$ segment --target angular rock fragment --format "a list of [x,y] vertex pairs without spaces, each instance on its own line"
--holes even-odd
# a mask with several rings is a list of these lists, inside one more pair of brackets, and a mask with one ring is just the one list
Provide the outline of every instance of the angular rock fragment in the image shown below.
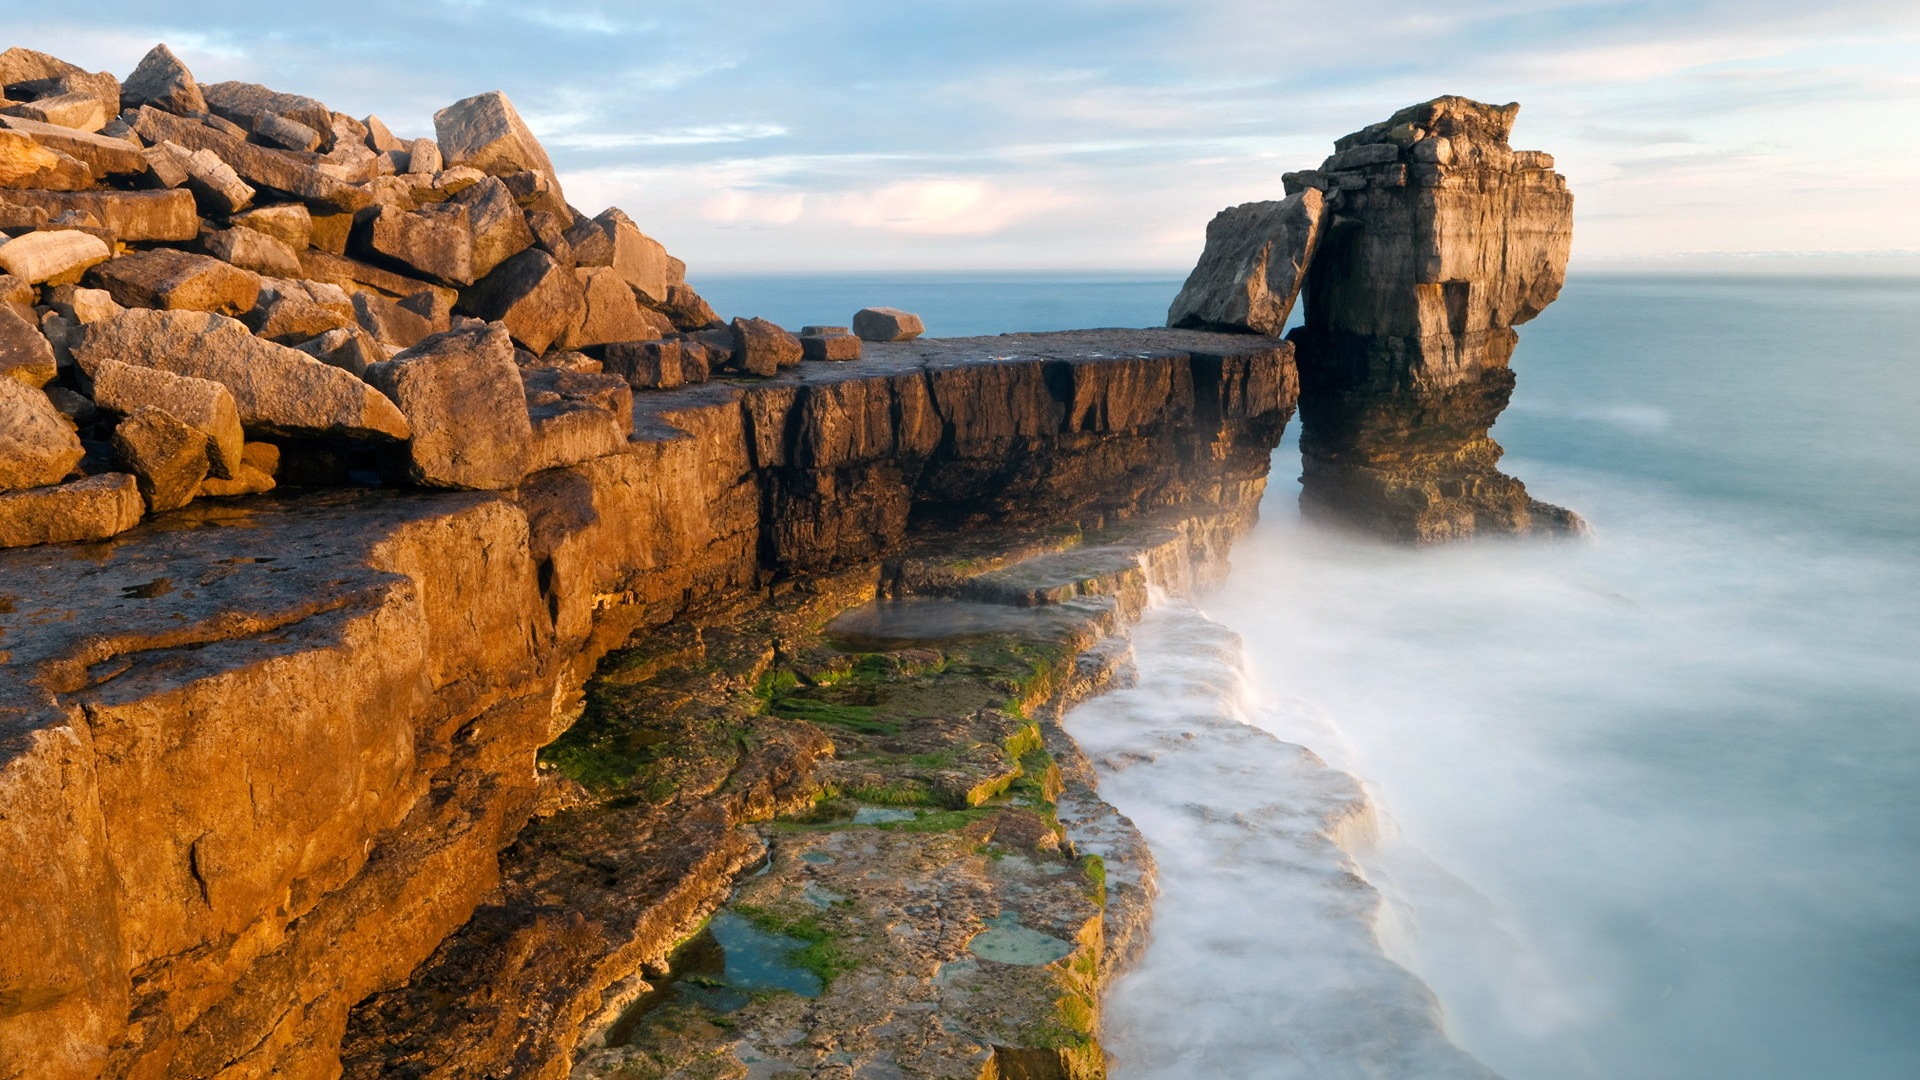
[[573,272],[581,285],[585,302],[584,315],[559,338],[558,346],[568,349],[580,349],[617,342],[654,340],[674,332],[674,327],[665,316],[642,307],[622,277],[611,267],[577,269]]
[[232,167],[210,150],[200,149],[190,153],[180,162],[187,175],[186,186],[193,193],[200,208],[206,213],[217,216],[229,216],[248,208],[256,194],[255,189],[244,181]]
[[725,324],[711,306],[691,288],[683,284],[670,286],[665,303],[656,305],[656,309],[666,315],[678,331],[687,332],[716,328]]
[[115,316],[123,310],[105,290],[78,287],[73,285],[62,285],[51,290],[47,298],[48,305],[57,313],[65,317],[77,326],[101,321]]
[[403,348],[411,347],[427,337],[450,328],[443,321],[438,326],[431,317],[405,307],[402,303],[369,292],[356,292],[351,299],[357,324],[379,341]]
[[111,441],[117,456],[135,474],[141,494],[151,512],[174,510],[190,502],[208,473],[207,436],[158,407],[143,406],[133,412],[116,427]]
[[296,252],[308,246],[313,235],[313,217],[303,204],[294,203],[255,208],[232,218],[232,224],[249,228],[277,239]]
[[1221,211],[1208,225],[1204,252],[1169,310],[1167,323],[1170,327],[1248,332],[1277,337],[1284,331],[1319,237],[1323,200],[1320,192],[1309,187],[1280,201],[1248,203]]
[[355,309],[346,291],[327,283],[270,278],[263,285],[259,300],[243,321],[260,337],[286,344],[309,339],[335,329],[355,325]]
[[257,338],[236,320],[205,312],[132,309],[113,319],[86,327],[72,350],[81,369],[91,371],[102,361],[115,360],[220,382],[232,393],[245,430],[295,436],[406,439],[410,432],[405,418],[389,399],[347,372],[288,347]]
[[781,369],[798,365],[803,357],[803,349],[798,338],[768,320],[757,318],[735,318],[730,325],[734,348],[733,363],[746,372],[765,377],[773,376]]
[[334,284],[349,292],[371,289],[393,297],[410,296],[424,289],[435,291],[447,297],[449,307],[453,303],[454,291],[363,262],[310,248],[300,253],[303,276],[309,279]]
[[634,390],[669,389],[693,381],[706,381],[704,350],[698,358],[699,379],[687,379],[687,345],[683,340],[670,339],[651,341],[633,341],[610,344],[600,350],[603,371],[622,378]]
[[92,235],[71,230],[50,230],[30,233],[0,245],[0,268],[10,275],[28,283],[57,286],[77,283],[87,270],[106,261],[112,254],[108,245]]
[[558,368],[548,368],[522,372],[532,429],[533,447],[529,473],[567,466],[626,451],[632,428],[632,390],[619,375],[586,373]]
[[226,315],[238,315],[253,309],[261,287],[259,276],[207,256],[170,249],[157,249],[125,255],[105,262],[91,271],[92,280],[123,306],[213,312]]
[[115,113],[106,108],[99,99],[84,93],[70,92],[36,99],[28,103],[15,105],[7,110],[7,114],[35,121],[90,132],[98,132]]
[[383,153],[404,151],[406,147],[405,142],[395,137],[389,127],[378,116],[370,114],[361,122],[367,133],[365,141],[367,146],[374,151]]
[[535,239],[535,245],[550,255],[562,265],[570,268],[578,266],[571,244],[567,240],[567,231],[557,216],[545,211],[528,211],[526,215],[526,222]]
[[314,152],[323,144],[321,133],[310,126],[276,113],[261,113],[254,121],[252,127],[253,135],[269,145],[299,152]]
[[90,187],[95,177],[86,164],[60,151],[44,146],[25,135],[9,130],[0,130],[0,188],[29,188],[64,191],[83,190]]
[[645,304],[656,306],[668,303],[670,288],[685,283],[675,270],[676,262],[658,242],[647,236],[619,209],[608,209],[595,218],[579,224],[566,235],[580,266],[607,266],[613,268]]
[[[185,190],[56,192],[37,190],[0,190],[0,223],[14,220],[7,207],[41,212],[40,224],[66,213],[78,213],[99,223],[115,239],[132,242],[193,240],[199,231],[199,219],[192,194]],[[0,224],[7,228],[39,226]]]
[[440,172],[444,166],[440,148],[432,139],[418,138],[408,143],[404,148],[408,162],[408,171],[417,174],[432,174]]
[[235,81],[228,81],[202,86],[202,92],[210,112],[250,131],[264,115],[277,115],[291,119],[317,131],[330,131],[333,113],[323,104],[305,96],[277,92],[261,85]]
[[216,155],[252,186],[271,189],[318,206],[350,212],[364,208],[371,201],[366,193],[317,169],[311,157],[254,145],[245,140],[244,132],[235,135],[143,105],[133,125],[136,132],[150,143],[173,141],[190,150],[208,150]]
[[417,211],[402,211],[390,206],[376,206],[360,232],[362,254],[391,263],[442,284],[459,287],[473,284],[476,278],[473,262],[473,238],[469,212],[465,206],[452,203],[431,206]]
[[202,482],[195,497],[226,497],[258,494],[273,490],[277,486],[276,473],[279,467],[280,449],[272,443],[250,442],[245,445],[240,465],[231,478],[209,477]]
[[295,346],[298,350],[332,366],[349,372],[358,378],[363,378],[368,367],[372,364],[389,358],[388,353],[373,336],[364,329],[356,325],[327,331]]
[[244,226],[237,226],[212,232],[202,237],[201,246],[209,255],[242,269],[273,277],[290,278],[298,277],[302,271],[300,260],[294,250],[284,242]]
[[[120,111],[118,80],[108,72],[90,72],[45,53],[17,47],[0,52],[0,89],[9,97],[34,103],[71,94],[83,95],[97,102],[101,126]],[[99,130],[97,125],[86,130]]]
[[542,353],[584,315],[586,300],[574,272],[558,264],[547,253],[530,248],[510,258],[472,288],[462,292],[457,310],[487,321],[503,323],[515,340],[533,352]]
[[43,387],[58,375],[58,364],[53,348],[36,324],[21,315],[11,306],[0,304],[0,379],[16,381],[35,388]]
[[535,238],[527,222],[525,213],[501,180],[489,177],[451,197],[451,204],[465,209],[470,232],[471,270],[474,279],[485,276],[509,258],[532,246]]
[[461,100],[437,112],[434,119],[438,145],[447,167],[469,166],[495,176],[526,170],[542,173],[549,183],[549,193],[540,207],[556,211],[565,206],[558,179],[547,153],[513,108],[504,93],[494,91]]
[[13,116],[0,116],[0,127],[27,137],[42,146],[62,153],[85,163],[95,179],[114,177],[132,178],[144,174],[148,168],[140,146],[125,139],[40,122]]
[[15,378],[0,378],[0,490],[30,488],[59,483],[79,463],[84,452],[74,427],[41,390]]
[[354,213],[310,210],[309,221],[309,243],[314,249],[334,255],[344,255],[347,250],[355,217]]
[[186,115],[207,112],[207,104],[190,70],[165,44],[157,44],[147,53],[121,86],[119,109],[126,110],[148,105],[176,114]]
[[97,406],[129,416],[146,407],[156,407],[203,434],[207,445],[207,466],[212,476],[225,479],[233,477],[240,464],[244,441],[240,416],[232,394],[225,386],[210,380],[108,360],[95,364],[91,376]]
[[860,359],[862,352],[861,339],[844,327],[810,327],[804,327],[799,337],[803,352],[803,359],[818,361],[850,361]]
[[115,536],[136,526],[144,513],[144,502],[134,476],[124,473],[108,473],[78,480],[67,484],[0,493],[0,548],[40,544],[98,540]]
[[916,315],[892,307],[863,308],[852,317],[852,331],[864,341],[885,342],[912,340],[925,332],[924,322]]
[[532,452],[532,433],[521,376],[508,335],[497,327],[473,327],[438,334],[387,361],[369,366],[366,379],[397,404],[412,426],[413,437],[405,449],[408,479],[423,486],[490,490],[514,486],[527,474]]

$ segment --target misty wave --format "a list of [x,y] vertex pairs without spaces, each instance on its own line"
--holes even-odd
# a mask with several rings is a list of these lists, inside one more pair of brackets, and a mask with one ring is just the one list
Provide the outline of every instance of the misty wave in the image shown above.
[[1116,983],[1107,1000],[1104,1034],[1118,1080],[1208,1076],[1286,1080],[1396,1077],[1489,1080],[1496,1075],[1446,1039],[1439,1004],[1424,984],[1386,955],[1375,927],[1389,912],[1353,857],[1373,845],[1379,826],[1362,785],[1300,745],[1283,741],[1256,725],[1260,705],[1248,690],[1239,638],[1186,603],[1162,601],[1148,611],[1133,635],[1138,683],[1077,707],[1063,723],[1096,765],[1102,796],[1135,821],[1160,867],[1151,943],[1138,967]]

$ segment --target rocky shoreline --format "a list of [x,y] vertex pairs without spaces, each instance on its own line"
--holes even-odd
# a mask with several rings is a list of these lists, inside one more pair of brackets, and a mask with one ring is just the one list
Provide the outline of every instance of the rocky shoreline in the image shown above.
[[[1381,534],[1422,542],[1485,531],[1576,530],[1577,517],[1528,499],[1484,434],[1506,399],[1513,330],[1557,291],[1571,204],[1549,161],[1505,148],[1513,111],[1443,98],[1352,136],[1285,201],[1226,211],[1166,328],[926,340],[912,315],[880,307],[794,334],[758,318],[721,319],[685,284],[685,267],[617,209],[590,217],[567,204],[550,160],[502,94],[480,94],[441,111],[427,140],[250,83],[201,84],[161,45],[124,81],[15,48],[0,61],[0,548],[0,783],[0,1077],[1100,1076],[1100,988],[1144,944],[1153,860],[1056,722],[1061,710],[1126,674],[1125,634],[1152,582],[1178,590],[1217,580],[1257,512],[1274,448],[1297,406],[1306,420],[1306,506]],[[1278,338],[1304,286],[1307,327]]]

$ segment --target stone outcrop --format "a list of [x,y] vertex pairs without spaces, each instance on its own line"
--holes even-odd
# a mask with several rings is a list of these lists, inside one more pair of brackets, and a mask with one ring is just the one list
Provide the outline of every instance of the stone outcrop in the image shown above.
[[1494,106],[1442,96],[1342,138],[1319,168],[1284,175],[1287,200],[1224,210],[1208,228],[1206,251],[1170,312],[1169,323],[1278,334],[1304,281],[1306,321],[1296,332],[1302,381],[1303,510],[1312,517],[1419,544],[1481,533],[1576,532],[1584,528],[1576,514],[1531,499],[1520,482],[1497,471],[1501,448],[1486,435],[1514,386],[1509,363],[1520,326],[1553,302],[1564,279],[1572,231],[1572,195],[1545,152],[1512,150],[1508,139],[1519,105]]

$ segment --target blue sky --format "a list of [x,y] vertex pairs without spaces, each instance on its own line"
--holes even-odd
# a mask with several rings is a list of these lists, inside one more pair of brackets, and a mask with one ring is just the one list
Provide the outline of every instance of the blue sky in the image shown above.
[[1197,255],[1206,221],[1222,206],[1280,195],[1280,173],[1318,164],[1336,137],[1441,92],[1524,103],[1515,145],[1553,152],[1577,195],[1576,259],[1594,265],[1690,252],[1920,252],[1920,5],[1911,0],[1636,2],[1525,0],[1254,2],[1250,0],[1041,0],[581,3],[416,0],[409,4],[110,3],[70,0],[9,17],[6,40],[124,76],[153,42],[166,40],[206,82],[238,78],[316,97],[355,115],[378,113],[401,134],[429,134],[435,108],[483,89],[505,89],[552,151],[572,203],[590,212],[618,204],[696,269],[1186,268]]

